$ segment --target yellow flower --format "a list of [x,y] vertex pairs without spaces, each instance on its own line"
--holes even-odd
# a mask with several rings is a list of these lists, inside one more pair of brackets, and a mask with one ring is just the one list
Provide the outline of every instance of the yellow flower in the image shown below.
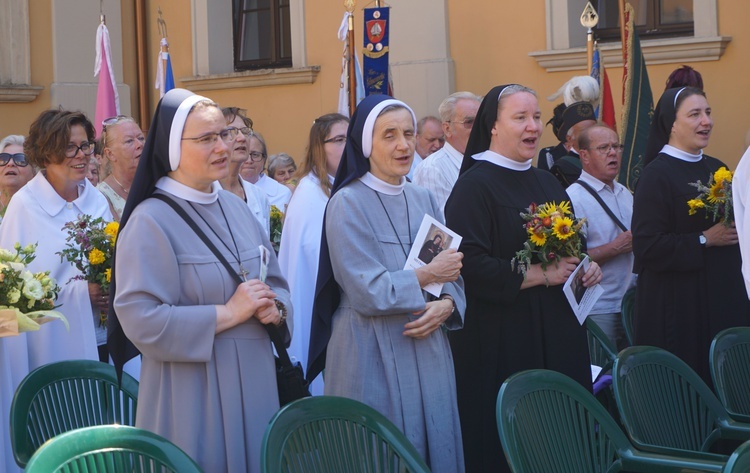
[[573,225],[574,223],[572,219],[568,217],[563,217],[555,220],[553,224],[553,234],[560,240],[565,240],[573,236],[575,233],[573,229]]
[[687,202],[688,205],[690,209],[689,210],[689,215],[693,215],[696,214],[697,210],[705,207],[705,203],[701,200],[696,198],[697,199],[692,199]]
[[273,219],[279,219],[279,221],[282,217],[282,213],[275,205],[271,205],[270,213],[270,217],[273,221]]
[[97,265],[102,263],[105,261],[105,257],[104,253],[100,250],[96,248],[95,248],[89,253],[88,257],[89,263],[93,265]]
[[706,198],[711,203],[715,203],[724,201],[725,196],[724,190],[722,182],[716,182],[710,189]]
[[732,172],[725,167],[720,167],[714,174],[714,179],[715,183],[721,185],[725,181],[732,182]]
[[115,221],[107,223],[104,229],[104,233],[110,237],[112,246],[114,246],[116,241],[117,236],[119,231],[119,223]]
[[111,268],[107,268],[105,271],[105,279],[107,283],[111,282]]
[[544,245],[545,245],[547,239],[546,235],[542,232],[536,233],[530,230],[529,234],[529,238],[531,242],[540,247]]
[[572,215],[571,209],[570,206],[570,202],[566,201],[561,201],[558,207],[558,208],[562,213],[564,215]]

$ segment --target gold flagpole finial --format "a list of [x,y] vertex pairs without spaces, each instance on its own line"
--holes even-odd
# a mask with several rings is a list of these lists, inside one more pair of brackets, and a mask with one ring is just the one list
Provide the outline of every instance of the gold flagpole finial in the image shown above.
[[166,21],[164,20],[162,16],[162,12],[160,6],[157,9],[158,15],[157,24],[160,35],[164,38],[167,38],[167,28]]
[[352,13],[353,13],[354,10],[356,5],[356,0],[344,0],[344,6],[347,12]]
[[593,50],[594,48],[593,33],[592,29],[598,24],[599,18],[598,14],[594,8],[590,1],[588,1],[580,18],[581,25],[587,28],[587,64],[588,68],[587,73],[591,73],[593,62]]

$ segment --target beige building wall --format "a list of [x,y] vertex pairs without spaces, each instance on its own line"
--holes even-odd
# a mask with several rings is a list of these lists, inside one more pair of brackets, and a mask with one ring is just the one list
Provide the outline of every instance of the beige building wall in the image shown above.
[[[437,113],[437,106],[445,95],[460,89],[482,94],[498,83],[518,82],[538,90],[544,121],[548,120],[555,104],[544,99],[572,76],[584,74],[582,40],[575,35],[580,0],[550,0],[518,3],[505,0],[475,0],[469,5],[463,0],[412,0],[392,3],[391,66],[396,96],[411,104],[419,116]],[[159,99],[153,85],[159,38],[156,8],[160,7],[167,23],[176,85],[190,88],[223,104],[247,108],[258,129],[267,137],[270,153],[285,151],[299,160],[303,155],[312,119],[337,109],[342,44],[335,36],[343,14],[343,1],[292,0],[297,49],[292,70],[227,73],[225,56],[231,57],[231,25],[208,0],[145,0],[146,12],[149,116]],[[98,17],[98,0],[0,0],[0,5],[29,1],[30,85],[43,87],[37,98],[27,103],[0,102],[0,134],[24,133],[39,112],[69,98],[65,91],[93,87],[94,36]],[[750,117],[744,110],[750,103],[750,64],[746,59],[750,46],[749,14],[743,3],[732,0],[695,0],[696,8],[714,4],[715,17],[701,15],[700,23],[713,23],[722,49],[713,61],[694,53],[705,46],[700,41],[690,54],[668,59],[672,49],[677,51],[682,45],[662,44],[660,57],[645,45],[650,80],[656,101],[671,70],[686,63],[701,71],[714,113],[715,129],[708,152],[734,167],[742,153]],[[138,114],[138,96],[134,2],[105,0],[107,19],[113,39],[116,73],[123,111]],[[541,65],[540,56],[563,43],[568,58],[579,65],[558,72]],[[606,62],[619,118],[620,114],[622,67],[615,51],[610,51]],[[356,47],[362,49],[362,8],[365,2],[359,1],[355,13]],[[555,144],[548,126],[542,140],[543,145]],[[79,97],[84,109],[92,104]]]

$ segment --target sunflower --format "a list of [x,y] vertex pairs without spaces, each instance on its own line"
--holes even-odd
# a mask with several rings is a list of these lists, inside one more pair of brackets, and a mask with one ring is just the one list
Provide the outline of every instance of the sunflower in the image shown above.
[[701,200],[696,198],[697,199],[692,199],[687,202],[688,205],[690,209],[689,210],[689,215],[693,215],[696,214],[698,209],[703,208],[705,207],[705,203]]
[[114,246],[119,230],[119,222],[113,221],[107,224],[104,229],[104,233],[110,237],[112,246]]
[[529,231],[529,238],[532,243],[540,248],[546,244],[547,238],[546,234],[544,232],[540,231],[537,233],[533,231]]
[[707,197],[708,202],[712,203],[723,202],[725,198],[725,194],[723,184],[722,182],[716,182],[709,190]]
[[558,239],[562,241],[566,240],[571,237],[575,234],[573,227],[574,223],[572,219],[568,217],[562,217],[555,220],[553,224],[553,233]]

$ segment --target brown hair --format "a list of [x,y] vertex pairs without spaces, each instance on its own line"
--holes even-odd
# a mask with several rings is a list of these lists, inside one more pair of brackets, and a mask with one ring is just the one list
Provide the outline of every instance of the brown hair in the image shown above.
[[305,156],[295,176],[296,179],[300,179],[310,173],[319,179],[321,188],[326,196],[330,198],[331,186],[328,178],[326,162],[325,141],[326,138],[335,124],[343,122],[349,124],[349,119],[345,116],[338,113],[329,113],[318,118],[314,121],[309,134],[309,140]]
[[229,124],[239,117],[243,122],[246,127],[253,128],[253,121],[246,114],[246,110],[238,107],[225,107],[221,109],[221,110],[228,125]]
[[80,125],[84,128],[88,141],[93,142],[95,137],[95,131],[93,125],[81,111],[48,110],[41,113],[31,125],[28,136],[24,144],[24,151],[30,163],[39,168],[43,168],[50,163],[60,164],[66,159],[65,150],[70,140],[70,131],[73,126]]

